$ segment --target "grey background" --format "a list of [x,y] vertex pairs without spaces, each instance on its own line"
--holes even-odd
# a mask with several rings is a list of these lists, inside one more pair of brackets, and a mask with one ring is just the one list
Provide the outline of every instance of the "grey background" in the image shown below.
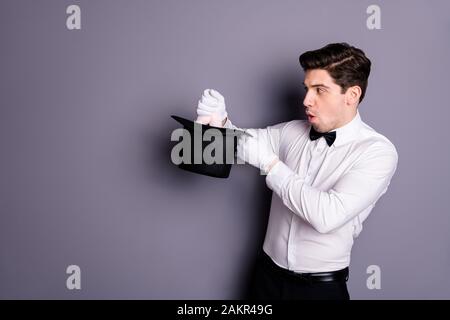
[[[0,69],[0,298],[123,299],[241,299],[257,253],[262,244],[270,205],[270,192],[258,170],[248,166],[234,166],[229,179],[223,180],[193,174],[177,169],[170,161],[170,133],[179,126],[168,116],[172,114],[194,118],[197,101],[204,88],[215,88],[224,95],[232,122],[243,127],[261,127],[302,117],[303,73],[298,63],[299,53],[333,42],[345,41],[363,49],[374,63],[367,95],[359,109],[364,121],[392,140],[399,152],[399,167],[390,187],[374,209],[354,245],[349,286],[352,299],[450,299],[450,281],[446,274],[450,265],[450,223],[448,204],[450,154],[447,141],[449,112],[448,93],[450,5],[448,1],[197,1],[46,1],[0,1]],[[66,7],[71,4],[81,5],[82,30],[66,30]],[[366,29],[366,8],[373,3],[381,6],[382,30]],[[81,291],[66,289],[66,266],[73,264],[81,266]],[[381,290],[366,289],[366,268],[373,264],[381,266]]]

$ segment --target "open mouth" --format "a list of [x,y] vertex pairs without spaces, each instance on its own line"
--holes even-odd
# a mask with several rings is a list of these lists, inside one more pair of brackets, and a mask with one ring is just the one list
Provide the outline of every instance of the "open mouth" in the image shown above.
[[316,117],[312,115],[309,114],[307,115],[308,119],[309,122],[313,121]]

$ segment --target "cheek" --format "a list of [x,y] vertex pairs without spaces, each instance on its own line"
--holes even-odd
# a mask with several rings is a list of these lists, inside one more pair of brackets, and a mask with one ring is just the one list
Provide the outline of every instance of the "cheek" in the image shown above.
[[334,97],[328,97],[328,99],[323,99],[321,104],[321,108],[319,108],[320,122],[321,122],[326,125],[333,125],[335,121],[340,115],[342,111],[341,112],[340,103],[340,98],[339,100]]
[[322,98],[321,101],[319,111],[321,116],[325,117],[324,118],[328,117],[334,113],[333,101],[332,99]]
[[345,99],[343,96],[339,95],[340,96],[331,96],[325,101],[324,102],[324,108],[328,115],[333,116],[333,117],[337,115],[341,114],[343,107],[344,109],[345,103]]

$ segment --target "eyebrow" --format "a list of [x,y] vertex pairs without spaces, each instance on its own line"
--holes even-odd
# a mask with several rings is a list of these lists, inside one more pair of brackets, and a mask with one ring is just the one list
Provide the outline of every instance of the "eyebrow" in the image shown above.
[[[328,89],[330,89],[330,87],[323,84],[319,84],[321,83],[317,84],[311,85],[312,88],[319,87],[324,87]],[[307,87],[305,83],[303,81],[303,85],[306,87]]]

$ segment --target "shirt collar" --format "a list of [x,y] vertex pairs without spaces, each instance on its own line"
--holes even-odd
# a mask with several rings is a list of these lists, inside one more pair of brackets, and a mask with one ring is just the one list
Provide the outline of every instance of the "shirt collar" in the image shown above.
[[334,146],[338,146],[343,145],[357,138],[358,137],[357,135],[363,123],[360,115],[358,109],[357,112],[353,119],[348,123],[341,127],[331,131],[336,131],[336,139],[333,144]]

